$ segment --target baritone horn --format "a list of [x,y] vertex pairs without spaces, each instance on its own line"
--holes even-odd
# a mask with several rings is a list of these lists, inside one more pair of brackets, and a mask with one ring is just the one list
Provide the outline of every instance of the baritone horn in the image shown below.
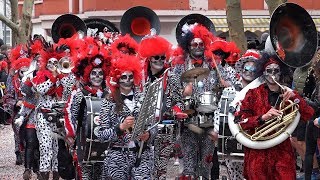
[[87,31],[86,25],[85,24],[78,16],[70,14],[66,14],[59,16],[54,22],[51,29],[51,33],[53,41],[56,43],[58,42],[60,38],[69,38],[73,36],[74,34],[78,33],[83,37],[86,35]]
[[[317,37],[317,31],[314,23],[307,11],[298,5],[293,3],[284,3],[275,10],[271,18],[270,25],[270,36],[269,36],[265,46],[266,51],[277,55],[282,62],[287,65],[295,68],[302,67],[310,63],[316,51],[318,42]],[[293,132],[297,126],[300,120],[299,105],[298,106],[299,100],[297,99],[293,101],[281,101],[279,110],[283,113],[281,115],[267,121],[262,125],[255,129],[254,133],[250,134],[242,129],[238,122],[235,122],[234,112],[230,112],[228,115],[228,122],[230,130],[237,140],[239,142],[245,146],[254,149],[265,149],[273,147],[285,141]],[[241,90],[230,105],[236,111],[240,109],[239,105],[244,98],[248,90],[259,87],[263,82],[262,78],[258,78]],[[273,78],[274,82],[284,91],[284,87]]]

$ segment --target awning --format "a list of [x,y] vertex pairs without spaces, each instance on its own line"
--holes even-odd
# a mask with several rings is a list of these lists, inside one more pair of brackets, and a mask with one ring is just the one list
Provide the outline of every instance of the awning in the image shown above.
[[[243,18],[244,27],[244,31],[249,31],[253,32],[258,31],[264,32],[269,30],[269,25],[270,19],[268,18]],[[229,30],[226,18],[213,18],[211,19],[215,26],[217,32],[218,31],[226,32]],[[318,31],[320,31],[320,18],[313,18],[313,20],[315,24]]]
[[[244,31],[250,31],[252,32],[259,31],[263,32],[269,30],[269,18],[243,18],[244,27]],[[229,30],[226,18],[214,18],[212,19],[211,19],[215,26],[216,30],[217,31],[221,31],[226,32]]]

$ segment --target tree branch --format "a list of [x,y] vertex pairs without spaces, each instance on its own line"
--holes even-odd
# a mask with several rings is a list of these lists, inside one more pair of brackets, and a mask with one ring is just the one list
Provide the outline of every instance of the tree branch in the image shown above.
[[0,21],[4,22],[7,26],[13,30],[13,31],[18,32],[19,27],[18,26],[18,25],[13,22],[8,18],[6,17],[2,14],[0,14]]

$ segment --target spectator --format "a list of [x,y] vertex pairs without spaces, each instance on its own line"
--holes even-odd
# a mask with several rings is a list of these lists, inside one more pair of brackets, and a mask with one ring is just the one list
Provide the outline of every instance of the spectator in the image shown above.
[[256,48],[261,51],[265,49],[265,44],[267,39],[269,35],[268,33],[263,33],[261,36],[261,44]]

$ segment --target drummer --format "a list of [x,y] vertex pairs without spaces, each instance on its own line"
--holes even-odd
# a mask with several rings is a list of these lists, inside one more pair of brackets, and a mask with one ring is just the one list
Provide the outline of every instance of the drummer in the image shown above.
[[[76,43],[70,43],[71,45],[70,49],[73,51],[79,46],[85,49],[76,57],[81,57],[74,60],[75,67],[72,70],[76,77],[79,82],[76,88],[72,91],[65,108],[65,118],[66,141],[72,146],[77,138],[81,138],[76,136],[79,132],[82,124],[86,124],[85,122],[87,119],[87,107],[85,99],[85,96],[102,100],[108,94],[105,81],[107,76],[109,72],[110,58],[100,47],[99,49],[97,42],[91,37],[86,37],[83,41],[79,41]],[[81,171],[82,179],[95,179],[95,177],[101,178],[102,173],[103,163],[95,163],[91,162],[86,165],[82,165],[80,161],[79,167],[80,165]],[[91,56],[86,56],[90,50],[91,52]],[[83,46],[87,45],[86,48]]]
[[[217,39],[205,26],[198,24],[187,25],[186,22],[180,22],[177,26],[182,25],[185,27],[179,27],[184,30],[183,35],[176,34],[179,45],[182,49],[184,58],[179,58],[173,60],[174,68],[174,73],[178,75],[183,83],[183,88],[182,92],[183,96],[188,96],[195,95],[195,90],[201,88],[201,91],[206,91],[213,92],[214,87],[218,84],[216,71],[213,68],[210,59],[205,57],[205,51],[209,50],[209,46],[211,42]],[[183,158],[183,163],[184,169],[182,173],[183,177],[189,177],[194,178],[197,176],[201,176],[208,179],[212,163],[212,156],[214,149],[214,143],[218,138],[218,127],[213,128],[215,124],[211,123],[211,125],[204,128],[201,128],[190,124],[183,128],[181,135],[182,149],[184,157]],[[206,21],[206,17],[200,15],[199,19]],[[198,81],[197,84],[199,88],[193,85],[195,80]],[[192,116],[200,112],[196,112],[193,114],[189,115],[194,119]],[[192,69],[192,74],[187,72]],[[201,167],[197,166],[200,161]],[[214,110],[209,113],[213,114]],[[230,85],[233,82],[229,82]]]

